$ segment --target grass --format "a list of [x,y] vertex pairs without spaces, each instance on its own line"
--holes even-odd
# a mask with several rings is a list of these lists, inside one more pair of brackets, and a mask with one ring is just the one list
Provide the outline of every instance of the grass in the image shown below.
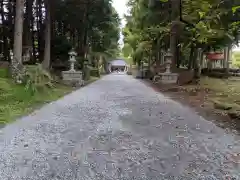
[[[14,121],[15,119],[24,115],[26,115],[36,109],[45,104],[53,101],[58,99],[63,96],[69,93],[74,89],[71,87],[66,86],[57,84],[53,88],[43,92],[37,92],[33,95],[30,91],[26,91],[24,86],[15,84],[8,78],[8,74],[6,70],[4,69],[0,69],[0,124],[6,124]],[[98,77],[90,77],[90,80],[85,83],[86,85],[95,81],[99,79]]]
[[53,88],[47,91],[35,93],[34,95],[32,94],[28,91],[26,91],[24,86],[14,84],[8,77],[7,79],[7,74],[6,70],[2,69],[0,69],[0,124],[5,124],[13,121],[17,118],[23,115],[25,115],[31,112],[38,107],[46,103],[56,100],[66,94],[72,91],[72,88],[61,85],[57,85]]
[[217,100],[224,103],[232,104],[236,106],[239,106],[240,104],[240,78],[219,79],[217,79],[205,77],[201,81],[201,85],[202,87],[210,89],[213,93],[211,93],[210,98],[214,99],[212,100]]
[[[225,110],[223,111],[235,110],[239,111],[240,109],[240,78],[235,77],[233,78],[225,79],[221,79],[206,77],[202,77],[200,83],[200,88],[208,90],[209,92],[206,100],[213,103],[213,104],[216,109]],[[193,88],[197,86],[191,85],[190,85],[186,87],[189,88]]]

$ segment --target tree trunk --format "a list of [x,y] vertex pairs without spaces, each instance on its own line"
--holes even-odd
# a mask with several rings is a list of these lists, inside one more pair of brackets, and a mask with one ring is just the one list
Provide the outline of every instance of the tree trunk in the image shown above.
[[31,24],[32,10],[33,0],[28,0],[26,3],[26,10],[24,22],[24,27],[23,38],[24,36],[23,44],[26,46],[31,46]]
[[198,50],[195,46],[193,56],[192,66],[194,70],[195,69],[197,68],[197,62],[198,54]]
[[86,27],[84,34],[83,41],[83,47],[81,56],[85,58],[86,58],[86,56],[88,52],[87,51],[88,47],[87,43],[88,45],[88,31]]
[[172,59],[171,67],[172,69],[176,67],[176,63],[177,59],[176,60],[177,53],[178,31],[179,28],[178,28],[180,21],[180,8],[179,10],[180,4],[180,0],[171,0],[171,20],[172,22],[170,36],[170,50],[173,56]]
[[42,4],[43,0],[37,0],[36,3],[37,3],[36,10],[38,20],[37,21],[37,31],[38,47],[38,59],[41,63],[43,59],[43,50],[44,46],[43,41],[44,32],[43,15],[43,9],[42,11],[43,6]]
[[33,23],[32,20],[33,13],[32,9],[33,4],[33,0],[28,0],[26,3],[26,10],[24,22],[24,28],[23,26],[24,31],[23,32],[23,36],[24,54],[29,53],[30,57],[29,62],[26,63],[35,64],[35,58],[33,61],[32,51],[33,47],[32,40],[32,35],[31,24]]
[[193,60],[194,56],[194,47],[192,44],[191,48],[188,62],[188,68],[189,70],[192,69]]
[[224,60],[224,67],[226,75],[230,74],[229,73],[229,64],[231,53],[231,45],[228,45],[224,50],[224,57],[225,55]]
[[2,38],[1,38],[3,41],[2,46],[3,44],[2,52],[3,50],[4,60],[9,61],[10,61],[9,49],[8,34],[7,25],[8,25],[6,20],[4,6],[3,0],[1,2],[1,16],[3,28],[2,34]]
[[9,47],[10,45],[10,49],[13,49],[14,39],[14,34],[13,29],[14,31],[13,17],[16,17],[16,6],[13,2],[13,0],[9,0],[8,3],[7,8],[8,14],[7,18],[8,16],[8,19],[7,26],[10,27],[8,31],[8,36],[10,40]]
[[197,57],[195,59],[194,71],[194,75],[195,83],[198,84],[199,84],[201,73],[201,66],[200,62],[201,63],[202,54],[202,50],[203,49],[199,48],[197,50]]
[[[56,7],[56,3],[55,5],[56,2],[57,1],[53,0],[49,2],[51,3],[49,10],[50,14],[50,22],[51,26],[50,29],[51,27],[50,38],[50,42],[52,45],[52,41],[57,38],[55,38],[56,36],[55,32],[56,26],[56,21],[55,21],[56,19],[55,14],[54,7]],[[52,59],[56,59],[55,54],[54,52],[53,54],[53,48],[51,48],[50,51],[50,60]]]
[[[177,45],[176,50],[176,67],[179,68],[180,68],[181,62],[181,52],[180,47],[181,46]],[[177,43],[178,45],[179,43],[179,39]]]
[[20,74],[22,69],[22,42],[23,28],[24,10],[24,0],[16,0],[16,13],[15,20],[14,37],[13,54],[13,58],[11,62],[11,71],[12,75],[15,80],[18,80]]
[[44,55],[44,59],[42,63],[43,67],[43,68],[48,69],[50,68],[51,51],[51,21],[50,4],[50,0],[46,0],[45,3],[46,13],[46,17],[45,22],[46,20],[45,27],[45,44]]

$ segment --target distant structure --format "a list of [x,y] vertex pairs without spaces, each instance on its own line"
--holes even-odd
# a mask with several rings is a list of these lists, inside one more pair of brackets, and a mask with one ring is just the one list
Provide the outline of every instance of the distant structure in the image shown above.
[[109,70],[110,74],[112,72],[120,71],[118,72],[127,72],[128,68],[128,66],[126,62],[124,60],[120,59],[115,59],[117,60],[114,60],[110,62],[109,63]]

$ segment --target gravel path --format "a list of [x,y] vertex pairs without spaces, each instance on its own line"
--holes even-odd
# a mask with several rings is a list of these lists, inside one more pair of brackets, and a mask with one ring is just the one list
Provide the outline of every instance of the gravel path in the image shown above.
[[240,177],[240,167],[235,156],[240,150],[239,135],[227,134],[222,130],[199,116],[190,109],[179,104],[148,87],[141,82],[127,75],[109,75],[90,85],[72,93],[57,101],[47,105],[32,114],[17,121],[1,130],[0,139],[0,180],[166,180],[199,180],[225,179],[226,175],[233,177]]

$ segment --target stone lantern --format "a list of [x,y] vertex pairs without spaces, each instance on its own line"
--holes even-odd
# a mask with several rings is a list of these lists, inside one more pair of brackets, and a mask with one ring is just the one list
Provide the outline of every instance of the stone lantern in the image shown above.
[[157,73],[159,74],[155,76],[154,77],[153,81],[156,82],[160,82],[164,84],[172,84],[177,83],[178,78],[178,74],[176,73],[172,73],[171,70],[171,65],[173,56],[171,52],[170,53],[170,49],[168,49],[168,50],[164,57],[165,62],[166,66],[166,68],[165,72],[161,73]]
[[70,70],[68,71],[62,71],[63,82],[67,84],[73,85],[76,86],[80,86],[84,85],[84,81],[82,77],[82,71],[75,70],[75,67],[74,67],[76,60],[77,53],[73,50],[72,50],[67,54],[69,54]]
[[164,55],[166,67],[165,73],[171,73],[171,69],[170,71],[171,67],[172,59],[173,56],[171,52],[170,53],[170,49],[168,49],[168,50],[165,56]]
[[75,71],[75,65],[77,53],[73,50],[72,50],[68,53],[69,55],[70,69],[69,71]]

